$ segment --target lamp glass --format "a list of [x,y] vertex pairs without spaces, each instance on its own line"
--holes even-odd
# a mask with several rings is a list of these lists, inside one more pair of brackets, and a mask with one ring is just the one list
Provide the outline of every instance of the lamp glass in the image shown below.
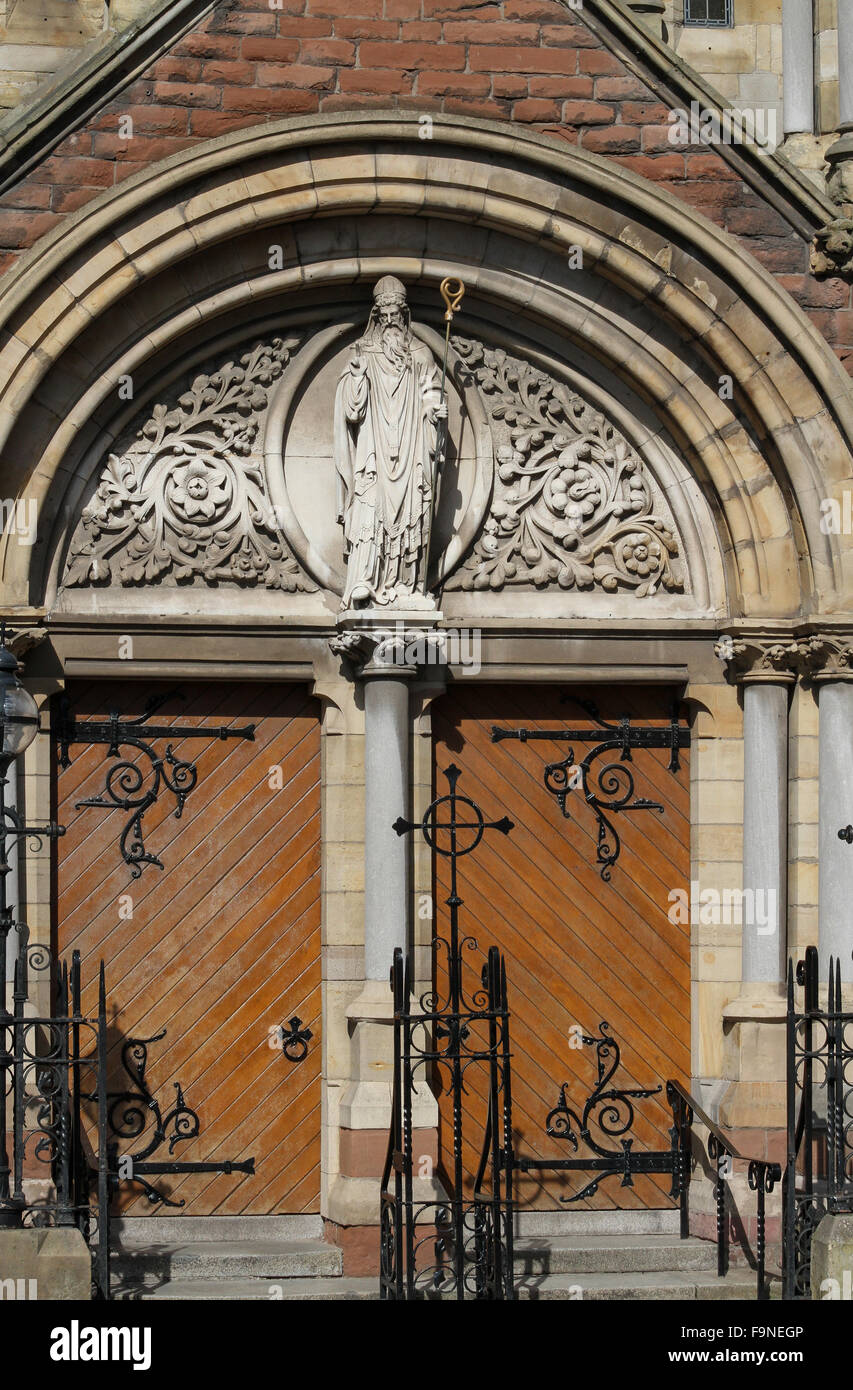
[[16,682],[8,685],[2,693],[2,710],[0,717],[2,724],[2,753],[7,756],[15,757],[27,749],[35,737],[38,727],[38,707],[32,695]]

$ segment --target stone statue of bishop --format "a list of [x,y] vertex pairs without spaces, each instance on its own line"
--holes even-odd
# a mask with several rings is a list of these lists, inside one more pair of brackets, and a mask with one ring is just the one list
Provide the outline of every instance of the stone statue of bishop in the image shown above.
[[378,280],[367,328],[339,382],[336,393],[334,446],[338,488],[338,520],[344,529],[347,572],[342,608],[395,605],[402,608],[425,606],[429,538],[435,494],[440,421],[447,419],[447,403],[441,400],[437,365],[429,348],[412,336],[405,286],[392,275]]

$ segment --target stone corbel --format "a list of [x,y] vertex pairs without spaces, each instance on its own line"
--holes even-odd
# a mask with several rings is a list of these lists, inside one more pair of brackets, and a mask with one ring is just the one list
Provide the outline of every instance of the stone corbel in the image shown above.
[[628,0],[628,7],[638,18],[643,25],[657,38],[665,40],[664,23],[666,7],[665,0]]
[[731,683],[753,683],[765,681],[792,684],[796,681],[800,663],[800,644],[790,636],[761,636],[725,634],[715,643],[715,654],[727,666],[727,676]]
[[15,629],[7,626],[5,633],[5,644],[15,657],[21,660],[47,637],[47,628],[43,626],[29,626]]

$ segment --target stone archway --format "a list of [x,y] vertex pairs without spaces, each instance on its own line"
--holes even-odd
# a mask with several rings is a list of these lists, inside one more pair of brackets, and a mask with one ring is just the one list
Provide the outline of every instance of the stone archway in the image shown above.
[[[3,436],[7,475],[22,495],[36,499],[53,537],[30,555],[6,545],[2,572],[17,605],[44,601],[49,562],[66,525],[85,446],[99,449],[122,425],[114,402],[119,378],[129,375],[143,388],[213,320],[223,329],[295,296],[334,296],[336,288],[391,271],[428,287],[449,270],[463,274],[486,313],[496,306],[549,345],[558,342],[598,363],[638,400],[653,405],[649,433],[665,429],[712,505],[724,560],[729,612],[779,616],[814,606],[835,610],[844,584],[843,560],[820,528],[819,499],[835,494],[849,473],[850,382],[808,321],[772,280],[699,215],[622,169],[543,137],[508,135],[498,123],[438,121],[433,142],[418,142],[417,122],[373,116],[288,121],[224,138],[177,157],[89,205],[26,257],[5,282]],[[732,377],[734,400],[721,399],[720,377]],[[570,269],[569,249],[580,248],[584,269]],[[280,268],[271,270],[270,246],[280,247]]]

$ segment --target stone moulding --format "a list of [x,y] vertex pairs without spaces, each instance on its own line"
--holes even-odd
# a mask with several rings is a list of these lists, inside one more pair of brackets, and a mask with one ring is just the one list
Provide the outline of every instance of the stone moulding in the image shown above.
[[176,42],[217,6],[218,0],[162,0],[151,12],[127,27],[104,44],[100,35],[90,42],[70,71],[62,70],[55,80],[40,88],[34,98],[15,109],[0,124],[0,194],[4,193],[52,151],[59,143],[97,113],[149,67],[159,57],[169,52]]

